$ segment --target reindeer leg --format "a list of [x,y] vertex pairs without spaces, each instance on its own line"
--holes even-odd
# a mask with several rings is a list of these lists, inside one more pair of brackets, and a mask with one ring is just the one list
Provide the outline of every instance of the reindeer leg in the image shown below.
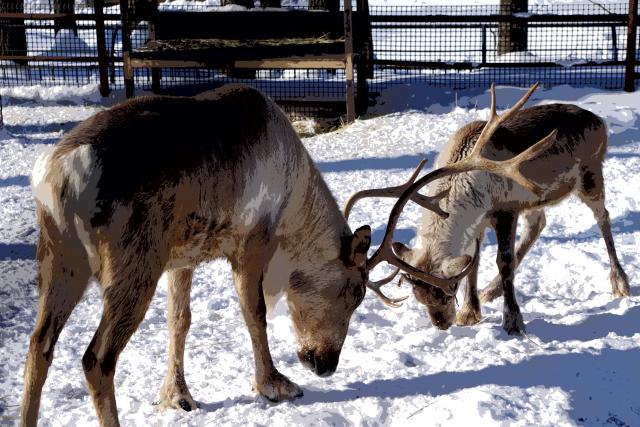
[[[526,212],[522,215],[525,220],[523,234],[519,240],[516,252],[516,269],[520,264],[524,257],[528,252],[531,247],[539,237],[546,224],[546,218],[543,209],[531,210]],[[498,274],[480,294],[480,302],[485,303],[490,302],[502,295],[503,291],[501,278]]]
[[[477,283],[479,264],[479,256],[475,264],[467,277],[467,284],[465,290],[465,297],[462,308],[461,308],[456,317],[456,324],[460,326],[470,326],[479,322],[482,318],[480,304],[477,292]],[[485,237],[483,232],[480,241]]]
[[197,406],[188,389],[184,376],[184,350],[186,338],[190,325],[191,318],[190,305],[190,292],[193,273],[193,269],[168,270],[168,320],[170,336],[168,373],[160,392],[159,403],[163,409],[168,407],[187,411],[195,410]]
[[42,225],[37,253],[39,274],[38,275],[40,298],[37,318],[31,338],[24,371],[24,392],[21,410],[21,426],[36,426],[42,389],[50,366],[52,362],[54,348],[61,331],[85,290],[91,273],[88,265],[83,261],[84,249],[79,242],[71,242],[57,231],[45,221]]
[[583,170],[582,180],[582,187],[579,192],[579,196],[584,203],[591,209],[603,236],[609,257],[611,269],[610,278],[613,296],[618,297],[631,296],[630,288],[627,276],[620,264],[617,256],[611,229],[611,224],[609,214],[605,206],[604,180],[599,166],[596,173],[589,170]]
[[[104,304],[102,317],[97,330],[82,359],[83,366],[89,389],[101,426],[119,426],[114,389],[115,366],[119,355],[143,319],[153,295],[162,270],[162,263],[153,247],[144,250],[144,244],[139,248],[129,249],[118,257],[106,256],[111,262],[102,264],[101,279],[104,290],[103,300]],[[138,261],[140,254],[153,254]]]
[[516,264],[515,249],[514,251],[517,223],[517,213],[511,212],[499,212],[494,215],[495,226],[498,242],[498,252],[496,261],[499,270],[502,283],[504,299],[503,314],[503,327],[509,335],[520,334],[525,332],[524,322],[518,305],[516,300],[513,281],[515,276]]
[[267,262],[272,252],[268,247],[267,239],[260,239],[263,233],[255,232],[247,236],[237,257],[232,258],[232,265],[234,281],[245,322],[249,331],[252,343],[255,365],[255,376],[253,387],[255,391],[272,401],[290,400],[302,396],[303,392],[298,386],[277,370],[273,363],[269,348],[266,327],[266,308],[262,286],[262,276]]

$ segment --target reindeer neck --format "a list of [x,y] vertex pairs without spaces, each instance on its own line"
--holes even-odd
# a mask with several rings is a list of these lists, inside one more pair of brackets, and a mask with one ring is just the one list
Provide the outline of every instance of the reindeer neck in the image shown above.
[[[295,180],[301,185],[297,185],[291,195],[289,205],[284,214],[282,225],[282,231],[287,237],[282,240],[283,247],[293,259],[303,262],[307,261],[319,265],[324,261],[337,258],[340,252],[341,238],[350,233],[349,227],[331,193],[321,176],[306,153],[301,163],[301,175]],[[317,259],[321,257],[326,259]]]
[[444,219],[430,211],[425,212],[422,222],[420,241],[420,246],[424,246],[433,258],[443,258],[453,256],[459,256],[468,252],[469,248],[473,247],[473,243],[482,232],[486,224],[486,217],[491,208],[490,198],[485,192],[476,190],[474,186],[475,173],[465,173],[451,180],[451,190],[448,196],[440,204],[444,211],[449,213],[449,217]]

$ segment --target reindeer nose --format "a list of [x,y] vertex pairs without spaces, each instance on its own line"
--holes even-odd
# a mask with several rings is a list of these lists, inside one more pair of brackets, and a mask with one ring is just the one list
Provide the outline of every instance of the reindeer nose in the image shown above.
[[441,315],[435,315],[437,316],[432,316],[432,322],[435,327],[442,330],[446,330],[451,326],[453,322],[450,320]]
[[337,367],[339,355],[334,355],[332,354],[328,355],[324,352],[319,354],[313,349],[304,349],[298,353],[299,358],[304,366],[313,371],[317,375],[321,377],[327,377],[333,374]]

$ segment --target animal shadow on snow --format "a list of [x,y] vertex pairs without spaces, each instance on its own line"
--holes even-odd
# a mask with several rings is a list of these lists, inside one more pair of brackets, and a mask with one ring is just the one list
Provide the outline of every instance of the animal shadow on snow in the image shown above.
[[[595,423],[597,419],[602,423],[612,417],[622,422],[616,425],[633,425],[640,421],[640,403],[637,399],[637,385],[640,381],[640,369],[637,369],[637,363],[640,358],[640,349],[635,348],[628,350],[604,349],[598,354],[581,353],[544,355],[536,356],[515,364],[507,364],[463,372],[444,372],[412,378],[398,378],[373,381],[369,383],[357,382],[350,384],[348,389],[335,391],[306,390],[300,404],[331,403],[345,402],[367,397],[390,398],[402,398],[418,395],[429,395],[435,398],[471,388],[482,386],[501,386],[523,388],[535,387],[560,388],[569,396],[571,408],[568,413],[575,421]],[[513,401],[512,405],[518,407],[518,401]],[[609,387],[602,386],[608,382]]]
[[[411,155],[406,155],[395,157],[384,157],[378,158],[374,157],[350,159],[333,161],[324,161],[316,162],[317,167],[322,173],[370,170],[410,169],[415,169],[422,159],[427,158],[427,164],[422,171],[433,169],[435,157],[439,154],[435,151],[428,151],[430,152]],[[398,184],[403,184],[399,181]],[[408,178],[409,174],[405,177]]]
[[545,342],[556,341],[569,341],[573,340],[586,341],[605,337],[610,333],[614,333],[619,336],[631,336],[640,331],[640,306],[635,306],[626,311],[623,315],[619,315],[610,313],[601,313],[593,315],[589,315],[584,321],[578,324],[567,325],[561,324],[554,324],[542,318],[535,319],[527,323],[527,331],[541,340]]

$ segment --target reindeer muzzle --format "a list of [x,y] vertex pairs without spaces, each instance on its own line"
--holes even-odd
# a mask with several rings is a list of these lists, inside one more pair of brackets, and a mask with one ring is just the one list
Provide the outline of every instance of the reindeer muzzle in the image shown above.
[[320,377],[327,377],[331,375],[336,371],[339,360],[340,352],[330,351],[318,351],[314,349],[307,349],[305,348],[298,352],[298,356],[302,364]]

